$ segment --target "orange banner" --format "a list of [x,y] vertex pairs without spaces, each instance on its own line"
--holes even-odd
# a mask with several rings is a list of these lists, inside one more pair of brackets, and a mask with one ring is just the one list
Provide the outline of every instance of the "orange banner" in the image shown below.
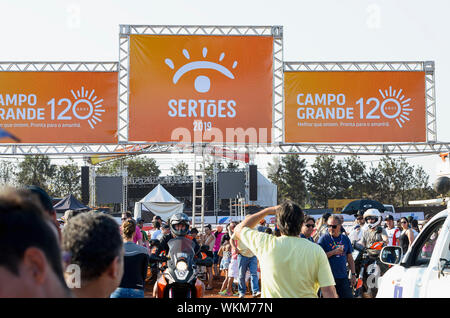
[[426,121],[425,72],[377,72],[373,71],[351,72],[288,72],[284,73],[285,97],[285,143],[308,142],[340,142],[344,143],[361,142],[426,142]]
[[[117,87],[118,81],[117,72],[0,72],[0,127],[18,137],[22,143],[117,143]],[[0,140],[3,144],[15,142],[7,138]]]
[[273,38],[269,36],[210,36],[130,35],[129,67],[129,141],[166,142],[180,141],[187,142],[199,141],[199,135],[202,141],[231,142],[271,142],[273,92]]

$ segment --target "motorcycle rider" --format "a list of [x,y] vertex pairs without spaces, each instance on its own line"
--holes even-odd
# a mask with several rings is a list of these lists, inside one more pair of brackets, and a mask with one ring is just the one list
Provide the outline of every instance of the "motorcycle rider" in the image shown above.
[[[372,245],[377,242],[382,242],[385,247],[388,243],[388,236],[386,231],[381,225],[382,217],[378,209],[371,208],[371,209],[366,210],[363,216],[367,226],[366,230],[363,232],[361,240],[357,243],[363,245],[367,250],[368,257],[374,261],[370,263],[375,262],[379,255],[380,250],[372,249]],[[380,270],[380,274],[384,273],[387,269],[385,265],[378,261],[378,265]],[[368,289],[364,296],[367,297],[371,297],[372,289]]]
[[[172,239],[176,237],[181,237],[186,236],[192,239],[192,238],[186,235],[189,233],[189,219],[187,215],[183,213],[176,213],[169,219],[169,223],[170,233],[163,236],[160,240],[160,244],[156,253],[159,256],[161,252],[165,251],[168,256],[169,250],[168,242]],[[194,250],[196,255],[200,251],[200,247],[198,243],[193,239],[194,245]]]
[[[380,212],[376,209],[372,208],[365,211],[363,217],[367,225],[366,229],[363,233],[359,243],[368,248],[375,242],[383,242],[386,246],[388,243],[388,236],[386,230],[381,227],[382,218]],[[378,251],[370,251],[369,249],[369,253],[372,252],[374,253]]]

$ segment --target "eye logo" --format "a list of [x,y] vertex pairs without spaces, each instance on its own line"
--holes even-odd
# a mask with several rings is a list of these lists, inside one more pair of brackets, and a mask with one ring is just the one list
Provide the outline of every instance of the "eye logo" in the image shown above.
[[410,103],[411,98],[405,99],[404,101],[405,97],[402,93],[402,88],[398,92],[390,86],[388,92],[387,88],[384,92],[379,88],[379,92],[383,98],[380,108],[382,114],[387,118],[391,119],[395,119],[400,128],[403,128],[402,124],[410,120],[408,116],[413,109],[408,107],[410,107],[409,101]]
[[102,109],[103,105],[102,106],[103,99],[96,100],[98,97],[94,95],[95,90],[93,89],[89,94],[89,90],[85,90],[84,87],[81,87],[81,91],[78,89],[76,94],[72,89],[71,92],[75,100],[75,102],[72,107],[72,111],[75,117],[81,120],[87,120],[91,128],[94,129],[94,126],[99,122],[103,122],[100,118],[105,111],[106,110]]
[[[229,69],[222,65],[214,62],[203,60],[195,61],[189,62],[181,66],[175,73],[173,77],[173,83],[176,84],[182,76],[190,71],[201,69],[210,69],[215,70],[221,73],[227,77],[231,79],[235,78],[233,74]],[[197,92],[201,93],[205,93],[209,91],[211,87],[211,81],[209,77],[202,75],[196,77],[194,83],[194,87]],[[174,70],[175,66],[172,60],[166,57],[165,62],[170,68]],[[183,54],[187,60],[190,60],[190,56],[189,52],[185,49],[182,50]],[[202,51],[202,55],[206,60],[208,50],[205,46]],[[226,54],[222,52],[219,58],[219,63],[223,60]],[[237,61],[234,61],[232,68],[234,70],[237,66]]]

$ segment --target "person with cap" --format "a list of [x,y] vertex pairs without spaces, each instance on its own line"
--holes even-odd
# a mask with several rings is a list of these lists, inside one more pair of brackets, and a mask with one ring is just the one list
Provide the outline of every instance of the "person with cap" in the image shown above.
[[38,198],[46,213],[48,213],[52,220],[52,222],[55,226],[58,232],[58,237],[60,241],[62,236],[59,222],[57,220],[56,212],[53,206],[53,203],[51,198],[46,191],[41,188],[40,187],[35,185],[31,185],[31,186],[26,187],[26,189],[37,195]]
[[361,240],[363,233],[365,229],[365,220],[363,216],[364,212],[360,210],[360,211],[357,212],[355,219],[355,223],[352,228],[348,236],[352,244]]
[[388,238],[388,242],[387,246],[399,246],[400,230],[394,224],[394,218],[393,216],[389,214],[386,218],[386,228],[385,228]]
[[159,240],[164,236],[170,234],[170,226],[167,224],[163,224],[161,228],[161,232],[157,239]]

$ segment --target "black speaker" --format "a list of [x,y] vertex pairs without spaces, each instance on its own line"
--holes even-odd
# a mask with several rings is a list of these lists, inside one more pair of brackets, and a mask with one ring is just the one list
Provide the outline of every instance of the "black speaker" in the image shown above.
[[81,169],[81,200],[84,205],[88,205],[89,203],[89,196],[90,198],[89,191],[89,167],[87,166],[82,166]]
[[258,199],[257,196],[257,165],[249,165],[249,200],[251,201],[255,201]]

